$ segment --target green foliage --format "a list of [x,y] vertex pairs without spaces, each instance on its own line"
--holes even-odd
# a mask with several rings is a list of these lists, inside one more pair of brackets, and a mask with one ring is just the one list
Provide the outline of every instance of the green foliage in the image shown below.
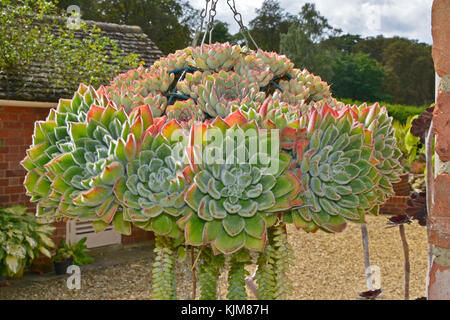
[[427,44],[416,41],[398,37],[386,38],[382,36],[378,36],[374,38],[369,37],[360,41],[353,47],[352,52],[362,52],[366,53],[383,65],[384,69],[389,73],[386,79],[386,93],[393,97],[393,102],[398,104],[415,105],[431,104],[434,100],[434,95],[435,75],[433,61],[431,55],[431,46]]
[[384,93],[386,87],[385,82],[387,74],[377,61],[371,58],[366,54],[351,54],[343,52],[344,53],[338,53],[333,65],[333,75],[330,80],[331,88],[335,96],[345,98],[350,98],[355,100],[372,101],[382,100],[391,98]]
[[227,298],[230,300],[246,300],[247,296],[245,284],[245,277],[250,274],[245,268],[246,265],[251,264],[251,257],[249,251],[245,249],[242,249],[232,255],[229,263],[230,268],[228,274],[228,289]]
[[287,299],[289,296],[292,288],[288,276],[288,269],[293,257],[293,252],[291,247],[287,240],[286,227],[285,223],[280,223],[269,229],[269,238],[270,240],[264,252],[260,253],[257,262],[258,268],[256,274],[256,279],[258,286],[258,298],[265,300],[276,300]]
[[280,47],[280,39],[281,35],[287,32],[290,25],[294,20],[293,16],[286,14],[280,6],[279,2],[275,0],[266,0],[262,3],[261,8],[256,9],[256,17],[250,21],[249,26],[251,34],[260,48],[266,51],[279,51]]
[[[127,68],[134,68],[138,66],[138,56],[134,54],[125,56],[114,41],[101,35],[99,28],[82,23],[79,30],[73,30],[66,27],[66,20],[60,16],[53,2],[44,0],[23,1],[3,0],[0,21],[0,46],[2,50],[0,57],[0,72],[7,75],[6,84],[8,89],[10,85],[8,75],[14,74],[16,79],[25,77],[31,65],[36,63],[55,71],[48,75],[49,82],[55,87],[64,87],[70,89],[76,88],[80,82],[87,82],[95,85],[99,85],[110,79],[115,74]],[[81,33],[83,38],[75,37],[75,32]]]
[[0,208],[0,275],[11,277],[19,272],[41,254],[50,258],[51,254],[50,250],[55,246],[50,237],[54,230],[53,226],[43,219],[37,218],[24,207],[20,206],[14,206],[9,208]]
[[202,247],[199,259],[200,259],[198,269],[198,276],[200,288],[201,293],[200,300],[217,300],[217,283],[220,273],[220,272],[224,265],[225,260],[224,255],[214,255],[213,251],[208,247]]
[[58,261],[59,262],[73,257],[73,263],[78,266],[81,266],[92,263],[95,260],[87,254],[87,247],[85,243],[88,238],[85,237],[81,239],[76,243],[72,244],[64,239],[61,240],[57,246],[55,256],[53,257],[54,261]]
[[173,239],[163,236],[155,235],[155,247],[154,251],[156,255],[155,260],[153,264],[152,275],[153,282],[152,286],[153,290],[153,299],[158,300],[175,300],[177,296],[176,290],[175,267],[175,247]]
[[158,47],[162,52],[166,54],[185,47],[190,44],[192,35],[199,23],[199,15],[198,10],[193,9],[189,1],[181,0],[113,0],[96,1],[75,0],[61,0],[58,5],[59,9],[66,10],[69,5],[78,5],[81,10],[82,19],[91,19],[95,21],[109,22],[130,25],[137,25],[141,27],[143,31]]

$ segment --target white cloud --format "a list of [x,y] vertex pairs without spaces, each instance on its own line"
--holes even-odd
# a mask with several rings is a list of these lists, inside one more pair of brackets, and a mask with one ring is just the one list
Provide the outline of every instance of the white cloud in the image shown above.
[[[288,0],[279,0],[281,7],[292,14],[297,14],[305,2],[314,2],[322,15],[326,17],[332,26],[342,29],[344,33],[360,34],[363,36],[375,36],[381,34],[387,37],[396,35],[418,40],[422,42],[432,43],[431,32],[431,12],[432,0],[314,0],[300,0],[296,1]],[[264,0],[254,0],[250,1],[240,0],[236,0],[236,8],[242,14],[244,22],[247,25],[256,16],[255,9],[260,8]],[[238,27],[228,6],[226,0],[219,0],[217,7],[217,14],[215,18],[230,23],[230,28],[233,33],[238,31]],[[205,0],[192,0],[191,3],[193,7],[200,9],[204,7]]]

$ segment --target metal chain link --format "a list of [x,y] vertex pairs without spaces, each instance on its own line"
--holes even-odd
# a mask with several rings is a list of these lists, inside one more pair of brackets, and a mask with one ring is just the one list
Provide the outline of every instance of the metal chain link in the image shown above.
[[248,35],[253,44],[256,48],[256,49],[260,49],[251,35],[248,29],[243,23],[242,19],[242,15],[237,11],[235,3],[235,0],[227,0],[227,3],[234,15],[234,20],[236,21],[240,28],[240,32],[244,38],[247,47],[249,48],[247,36],[246,38],[245,33]]
[[192,42],[192,46],[194,47],[196,46],[200,35],[203,30],[204,19],[205,19],[208,10],[209,2],[212,0],[206,0],[206,3],[205,8],[202,9],[200,14],[201,20],[200,25],[197,27],[196,32],[194,38]]
[[[201,19],[201,23],[197,30],[193,41],[191,46],[196,46],[200,35],[203,29],[203,24],[207,12],[209,13],[208,20],[205,31],[202,38],[201,45],[203,45],[206,39],[206,35],[209,34],[209,42],[211,45],[212,39],[212,34],[214,27],[214,21],[216,13],[216,8],[218,0],[206,0],[206,4],[205,8],[201,11],[200,15]],[[242,15],[237,11],[236,7],[235,0],[227,0],[227,3],[234,15],[234,19],[240,28],[240,32],[242,35],[246,44],[247,48],[249,48],[248,40],[246,35],[246,33],[257,50],[259,48],[254,39],[251,35],[248,29],[244,24],[242,19]],[[211,2],[211,7],[208,11],[209,2]]]
[[204,44],[206,37],[207,34],[209,34],[209,42],[211,45],[212,39],[212,32],[214,28],[214,21],[216,13],[216,7],[218,0],[212,0],[211,7],[209,11],[209,20],[207,24],[206,28],[201,44],[202,45]]

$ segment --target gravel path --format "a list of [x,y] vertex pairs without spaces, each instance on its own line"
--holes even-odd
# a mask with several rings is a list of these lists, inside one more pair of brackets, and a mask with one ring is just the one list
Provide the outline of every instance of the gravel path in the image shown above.
[[[290,270],[293,287],[292,299],[356,299],[359,292],[366,290],[365,283],[362,244],[360,226],[351,224],[343,233],[334,235],[321,232],[314,234],[307,234],[292,227],[288,227],[290,244],[294,247],[295,261]],[[0,299],[151,299],[151,264],[154,256],[149,248],[144,254],[141,253],[114,266],[108,266],[104,263],[98,266],[90,266],[82,270],[81,290],[68,290],[66,284],[67,276],[51,277],[35,277],[33,281],[27,279],[15,281],[8,287],[0,287]],[[367,217],[370,240],[371,264],[379,266],[381,273],[381,283],[384,299],[403,299],[403,252],[398,228],[385,229],[386,215],[377,217]],[[410,248],[411,275],[410,294],[411,300],[424,295],[427,258],[427,250],[426,229],[415,224],[406,226],[406,233]],[[186,262],[176,267],[178,299],[190,299],[192,293],[190,266]],[[226,295],[226,271],[221,276],[219,292],[220,298],[224,299]],[[191,261],[189,255],[186,261]]]

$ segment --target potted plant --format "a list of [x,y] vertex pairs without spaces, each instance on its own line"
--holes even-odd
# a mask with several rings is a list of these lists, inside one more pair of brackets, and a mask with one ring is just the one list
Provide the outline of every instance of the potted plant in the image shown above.
[[71,242],[67,242],[63,238],[58,245],[56,251],[56,253],[53,260],[54,260],[55,273],[60,275],[66,273],[69,266],[72,265],[82,266],[93,262],[93,258],[87,255],[87,247],[85,243],[87,239],[86,236],[74,244],[69,243]]
[[63,239],[59,242],[59,243],[56,249],[56,253],[54,257],[54,263],[55,273],[59,275],[66,274],[67,270],[68,267],[73,264],[73,252],[70,245]]

